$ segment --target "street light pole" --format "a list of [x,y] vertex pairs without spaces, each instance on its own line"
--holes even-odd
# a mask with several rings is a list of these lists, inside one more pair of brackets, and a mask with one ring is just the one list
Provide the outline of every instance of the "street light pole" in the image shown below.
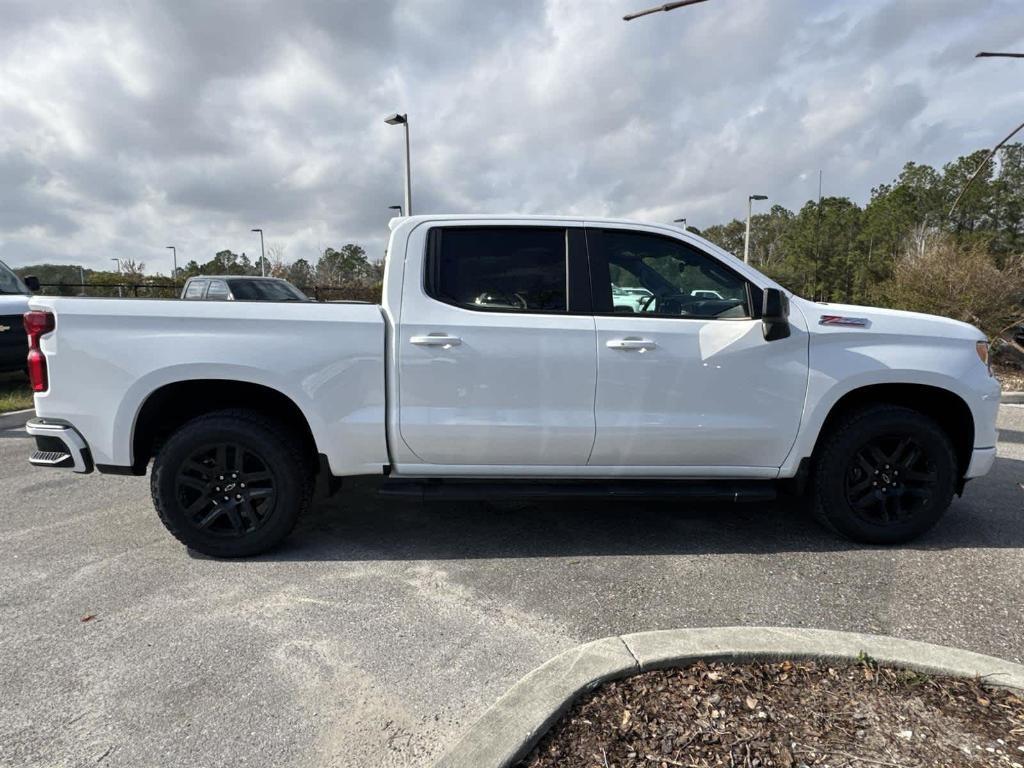
[[118,290],[118,294],[119,298],[123,298],[122,285],[120,284],[121,272],[121,263],[119,259],[113,256],[111,259],[117,264],[117,270],[119,278]]
[[397,210],[399,218],[403,216],[403,209],[401,205],[392,205],[388,206],[389,210]]
[[177,284],[177,271],[176,246],[166,246],[166,248],[172,250],[173,260],[172,283],[176,290]]
[[405,172],[404,215],[408,216],[412,216],[411,179],[410,142],[408,115],[396,113],[385,119],[385,122],[390,125],[403,125],[405,133]]
[[749,264],[749,250],[751,225],[752,207],[752,202],[755,200],[763,201],[769,199],[764,195],[750,195],[748,198],[748,214],[746,222],[746,228],[744,244],[744,263]]
[[254,232],[258,232],[260,234],[261,248],[261,276],[266,276],[266,266],[264,244],[264,234],[262,228],[255,228],[250,231]]
[[685,217],[674,219],[674,223],[682,223],[682,228],[685,232],[687,229],[687,218]]

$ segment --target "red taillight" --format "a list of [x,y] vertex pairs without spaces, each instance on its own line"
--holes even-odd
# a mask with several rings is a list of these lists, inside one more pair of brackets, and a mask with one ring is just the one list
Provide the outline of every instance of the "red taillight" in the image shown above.
[[30,311],[24,314],[23,321],[28,340],[28,348],[27,367],[33,392],[45,392],[48,388],[48,373],[46,359],[40,348],[40,339],[42,335],[51,332],[55,329],[55,318],[52,313],[43,311]]

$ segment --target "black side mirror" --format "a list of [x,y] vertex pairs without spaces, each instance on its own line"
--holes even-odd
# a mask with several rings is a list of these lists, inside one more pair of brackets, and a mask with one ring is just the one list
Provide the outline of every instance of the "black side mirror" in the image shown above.
[[26,286],[31,292],[36,293],[40,292],[41,286],[38,277],[32,275],[23,277],[23,281]]
[[763,330],[764,338],[768,341],[783,339],[790,335],[790,326],[788,321],[789,309],[789,298],[782,290],[774,288],[765,288],[763,292],[762,315]]

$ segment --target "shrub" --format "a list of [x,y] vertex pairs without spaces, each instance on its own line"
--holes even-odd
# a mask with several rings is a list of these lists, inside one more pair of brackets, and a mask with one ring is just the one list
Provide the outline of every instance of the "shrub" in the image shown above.
[[951,236],[939,235],[904,255],[897,261],[892,278],[880,287],[881,300],[890,307],[952,317],[978,326],[991,340],[1024,321],[1024,258],[1018,256],[1005,258],[999,267],[983,243],[958,244]]

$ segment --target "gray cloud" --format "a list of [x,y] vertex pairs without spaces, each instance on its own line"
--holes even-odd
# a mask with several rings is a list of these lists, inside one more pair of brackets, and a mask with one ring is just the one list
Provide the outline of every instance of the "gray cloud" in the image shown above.
[[907,159],[937,164],[996,140],[1024,115],[1020,64],[971,60],[976,49],[1024,44],[1024,23],[1015,0],[868,0],[854,4],[837,0],[721,0],[628,23],[619,18],[640,0],[536,0],[486,4],[476,0],[192,2],[110,2],[0,3],[0,257],[12,264],[73,259],[104,267],[112,256],[130,257],[166,271],[164,245],[174,242],[182,259],[205,260],[222,247],[255,252],[251,226],[262,226],[288,258],[313,257],[319,247],[356,240],[381,253],[389,204],[401,202],[401,131],[381,122],[393,110],[409,111],[413,135],[414,191],[418,211],[513,211],[635,216],[661,221],[685,214],[697,227],[740,215],[752,190],[795,208],[816,193],[817,169],[824,169],[826,192],[865,200],[871,187],[894,176]]

